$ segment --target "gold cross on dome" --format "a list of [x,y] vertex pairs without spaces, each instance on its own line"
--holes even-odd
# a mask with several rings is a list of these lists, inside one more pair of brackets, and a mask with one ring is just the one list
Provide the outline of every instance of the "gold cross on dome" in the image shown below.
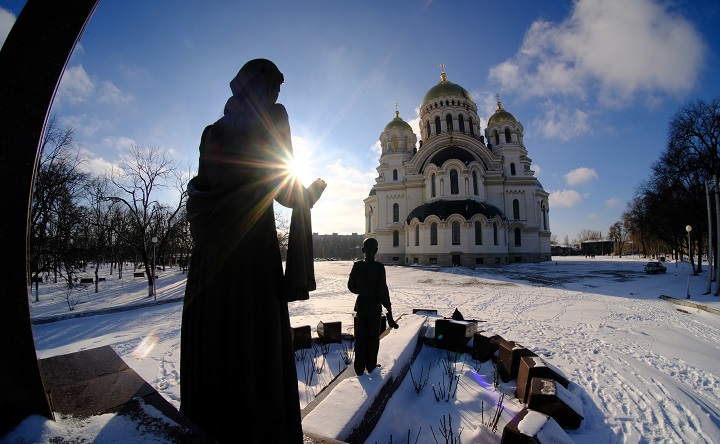
[[445,64],[440,64],[439,67],[441,69],[441,73],[445,73]]

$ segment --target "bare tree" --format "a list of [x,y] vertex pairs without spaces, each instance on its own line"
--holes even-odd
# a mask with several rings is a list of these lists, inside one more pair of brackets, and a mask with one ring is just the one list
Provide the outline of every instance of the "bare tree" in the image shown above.
[[[720,158],[718,150],[720,143],[720,98],[717,97],[709,101],[698,100],[683,107],[671,119],[668,135],[668,148],[661,160],[660,170],[667,179],[676,178],[676,183],[680,188],[685,208],[683,212],[692,228],[696,240],[697,264],[696,273],[702,272],[703,238],[707,236],[708,230],[707,212],[709,211],[717,217],[717,213],[706,206],[705,183],[720,175]],[[682,233],[685,229],[685,224],[673,228]]]
[[87,254],[87,259],[93,261],[95,273],[95,294],[99,289],[99,268],[106,260],[107,254],[109,253],[112,240],[112,228],[113,206],[111,202],[108,198],[108,189],[109,183],[107,177],[98,177],[88,183],[87,188],[87,217],[86,224],[88,233]]
[[616,249],[619,256],[622,256],[623,254],[625,244],[628,238],[628,234],[622,221],[618,221],[611,225],[608,232],[608,236],[614,243]]
[[[74,128],[61,126],[53,115],[46,126],[40,149],[39,163],[36,171],[30,215],[30,250],[29,255],[31,276],[37,285],[40,272],[54,272],[53,278],[56,283],[60,268],[72,267],[76,257],[63,257],[64,253],[70,252],[65,236],[71,232],[63,224],[76,224],[77,220],[72,213],[79,211],[77,201],[88,175],[79,170],[82,160],[74,146]],[[36,302],[39,297],[36,284]]]
[[[117,189],[115,194],[108,198],[115,203],[124,207],[129,217],[129,230],[117,231],[116,234],[140,256],[148,278],[148,295],[153,297],[153,281],[155,273],[150,267],[150,251],[153,247],[151,238],[158,237],[158,247],[161,251],[176,224],[180,224],[179,211],[184,207],[186,196],[183,176],[178,173],[178,168],[168,151],[155,147],[143,148],[136,144],[121,158],[120,168],[112,171],[110,179]],[[175,206],[163,206],[156,197],[161,191],[174,186],[181,192]],[[158,221],[162,221],[162,225],[158,225]]]
[[576,240],[576,243],[580,243],[585,241],[594,240],[602,240],[602,232],[598,231],[586,229],[580,231]]
[[282,258],[285,260],[287,259],[287,252],[290,222],[287,214],[275,210],[274,214],[278,241]]

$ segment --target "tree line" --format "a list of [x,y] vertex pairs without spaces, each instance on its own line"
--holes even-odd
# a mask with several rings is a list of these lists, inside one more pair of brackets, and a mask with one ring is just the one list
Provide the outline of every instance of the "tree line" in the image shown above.
[[[698,100],[686,104],[675,113],[668,124],[667,144],[660,156],[651,166],[650,176],[640,183],[620,220],[609,226],[607,239],[614,241],[615,254],[623,255],[629,248],[635,253],[656,257],[671,252],[676,260],[688,257],[694,274],[702,273],[703,258],[707,258],[711,274],[717,275],[718,264],[712,262],[720,248],[718,242],[720,229],[718,213],[720,208],[718,183],[720,163],[718,144],[720,140],[720,97],[708,101]],[[599,231],[583,230],[575,242],[604,239]],[[565,244],[570,244],[566,235]]]
[[[29,281],[37,284],[41,279],[64,280],[70,290],[76,286],[78,275],[89,267],[95,270],[95,292],[98,285],[98,271],[102,263],[110,265],[110,274],[117,273],[117,278],[122,278],[126,264],[132,266],[132,271],[141,270],[148,279],[148,296],[154,295],[152,262],[163,265],[170,263],[186,265],[192,246],[185,210],[186,188],[191,172],[181,170],[168,151],[157,147],[142,147],[136,144],[120,155],[119,162],[103,173],[93,174],[74,139],[74,128],[61,126],[56,117],[51,116],[44,130],[35,176],[29,223]],[[177,200],[172,203],[162,202],[158,199],[166,189],[177,195]],[[34,297],[39,297],[36,284]]]

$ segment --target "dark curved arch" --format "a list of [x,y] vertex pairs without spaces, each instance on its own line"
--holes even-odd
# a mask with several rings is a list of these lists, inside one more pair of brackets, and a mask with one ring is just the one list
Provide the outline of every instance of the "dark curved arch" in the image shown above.
[[99,0],[29,0],[24,6],[0,51],[0,139],[5,147],[0,152],[0,176],[18,192],[2,193],[2,207],[5,213],[0,223],[0,243],[3,247],[0,264],[5,275],[3,308],[0,312],[0,350],[5,357],[4,364],[0,368],[0,435],[4,435],[32,413],[52,418],[52,412],[45,391],[37,359],[31,327],[27,292],[28,262],[28,218],[38,152],[43,131],[57,87],[71,53],[96,7]]
[[460,160],[462,162],[467,165],[472,162],[477,160],[481,162],[486,171],[488,169],[487,165],[483,159],[475,155],[466,149],[458,146],[449,146],[441,149],[426,159],[420,167],[419,172],[423,173],[424,169],[431,163],[440,168],[447,160],[454,159]]
[[500,216],[502,220],[505,219],[503,212],[497,207],[491,204],[468,199],[463,200],[440,200],[418,206],[409,213],[406,219],[408,225],[414,218],[418,218],[419,222],[424,222],[427,217],[434,215],[438,217],[442,220],[447,220],[447,218],[453,214],[458,214],[465,218],[465,220],[470,220],[475,214],[482,214],[489,220],[496,216]]

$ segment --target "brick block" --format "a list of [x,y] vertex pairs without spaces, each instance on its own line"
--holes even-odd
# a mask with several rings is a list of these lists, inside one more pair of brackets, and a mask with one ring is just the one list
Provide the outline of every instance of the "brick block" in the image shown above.
[[500,444],[574,444],[574,442],[552,417],[542,413],[531,410],[527,408],[523,408],[514,418],[504,426]]
[[294,350],[305,349],[311,348],[312,344],[311,330],[309,325],[299,325],[295,326],[292,326],[292,334],[293,348]]
[[318,323],[317,330],[318,335],[323,344],[334,343],[342,343],[342,337],[341,326],[343,324],[339,321],[333,322],[322,322],[322,321]]
[[545,414],[550,416],[562,427],[568,429],[577,429],[584,418],[583,414],[582,401],[575,395],[562,385],[561,382],[551,379],[533,377],[528,398],[528,408]]
[[482,331],[475,331],[473,338],[473,347],[472,358],[481,362],[485,362],[493,358],[495,353],[498,351],[499,341],[503,340],[502,336],[492,334]]
[[569,384],[568,380],[559,369],[546,363],[542,358],[531,356],[522,356],[519,364],[516,389],[516,396],[521,402],[526,403],[530,392],[530,388],[533,378],[542,378],[551,379],[559,382],[563,387],[567,388]]
[[512,341],[502,340],[499,343],[497,368],[499,375],[503,382],[508,382],[517,378],[519,369],[520,359],[523,356],[537,356],[534,352]]
[[474,334],[477,328],[476,322],[472,321],[466,321],[447,319],[439,319],[435,321],[435,346],[440,349],[464,353],[469,340]]

